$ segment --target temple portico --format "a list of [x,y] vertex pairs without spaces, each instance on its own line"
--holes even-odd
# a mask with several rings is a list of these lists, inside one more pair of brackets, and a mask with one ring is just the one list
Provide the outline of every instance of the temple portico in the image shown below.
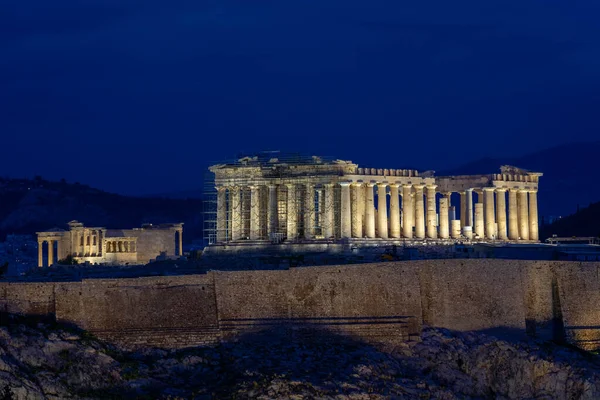
[[[352,162],[339,160],[326,162],[317,157],[283,162],[276,158],[266,160],[246,157],[233,163],[212,166],[210,170],[215,174],[216,198],[216,227],[212,243],[233,242],[246,240],[295,241],[299,242],[328,239],[422,240],[465,240],[538,241],[537,190],[541,174],[503,165],[500,173],[480,175],[437,177],[430,171],[422,173],[415,170],[362,168]],[[459,204],[452,204],[452,194],[458,194]]]
[[183,252],[183,223],[153,225],[147,223],[140,228],[126,229],[108,229],[101,227],[87,227],[77,221],[70,221],[67,230],[57,228],[47,231],[37,232],[38,246],[38,267],[49,266],[68,259],[81,263],[118,265],[127,264],[145,264],[162,254],[166,256],[181,256]]

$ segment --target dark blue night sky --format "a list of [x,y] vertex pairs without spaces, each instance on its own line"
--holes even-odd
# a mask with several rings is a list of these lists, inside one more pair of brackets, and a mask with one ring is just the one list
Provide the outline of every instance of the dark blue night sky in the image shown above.
[[600,103],[600,1],[517,0],[421,1],[375,0],[195,1],[59,0],[1,0],[0,5],[0,89],[1,175],[74,180],[111,191],[133,194],[170,192],[201,187],[206,164],[249,151],[281,149],[336,157],[379,167],[433,169],[449,168],[485,156],[520,155],[561,143],[599,139],[598,116]]

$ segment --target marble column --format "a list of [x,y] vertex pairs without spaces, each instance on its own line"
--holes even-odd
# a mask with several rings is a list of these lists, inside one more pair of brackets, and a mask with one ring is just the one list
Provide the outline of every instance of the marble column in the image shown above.
[[341,229],[341,238],[350,238],[352,235],[351,223],[352,219],[351,214],[351,209],[350,182],[340,182],[341,190],[341,219],[340,223]]
[[530,190],[529,193],[529,236],[530,240],[539,241],[538,218],[537,193],[537,190]]
[[427,210],[426,215],[426,219],[427,237],[433,239],[437,238],[437,224],[436,201],[436,185],[428,185],[426,188]]
[[38,267],[43,267],[43,239],[42,241],[38,240]]
[[366,192],[367,188],[365,184],[361,183],[359,191],[359,197],[358,195],[359,205],[359,209],[361,224],[361,230],[362,234],[361,237],[364,238],[366,234],[366,211],[365,207],[366,201]]
[[484,222],[483,203],[477,202],[474,207],[476,209],[474,210],[475,218],[475,237],[480,240],[485,238],[485,227]]
[[261,212],[260,207],[261,203],[260,198],[260,186],[250,186],[250,200],[251,204],[250,215],[250,240],[257,240],[261,239]]
[[377,227],[378,233],[378,237],[386,239],[388,238],[388,227],[387,204],[387,183],[377,183],[378,195],[377,219],[378,221]]
[[61,241],[62,239],[58,240],[56,240],[57,247],[56,250],[56,260],[58,261],[62,259],[61,256],[62,256],[61,247]]
[[287,240],[293,240],[297,238],[297,224],[298,220],[297,199],[296,186],[293,184],[287,184],[287,226]]
[[460,196],[460,216],[461,226],[467,226],[466,218],[467,212],[467,193],[466,191],[464,192],[459,192]]
[[449,199],[448,197],[444,197],[439,199],[439,206],[440,210],[439,211],[440,216],[439,217],[440,222],[439,231],[439,237],[442,239],[447,239],[449,236],[449,219],[448,215],[449,211],[448,205]]
[[[183,240],[183,229],[180,229],[179,232],[179,252],[179,256],[182,256],[183,254],[183,244],[182,246]],[[135,247],[137,247],[136,245]],[[137,252],[137,249],[136,250]]]
[[516,189],[509,189],[509,208],[508,231],[508,238],[511,240],[518,240],[519,238],[518,210],[517,196],[518,190]]
[[239,187],[231,187],[230,190],[231,217],[231,232],[232,240],[237,240],[241,239],[242,235],[242,210],[241,201],[240,194],[241,196],[241,191]]
[[352,237],[358,238],[362,238],[363,234],[363,225],[361,207],[361,205],[363,210],[364,208],[361,201],[362,194],[364,190],[361,183],[353,183],[351,186],[351,198],[352,220]]
[[423,190],[426,185],[414,185],[415,189],[415,234],[416,238],[421,239],[425,239],[425,226],[424,203]]
[[314,184],[308,182],[305,186],[304,216],[304,239],[313,239],[315,235],[314,229],[315,227],[315,197]]
[[528,190],[518,190],[518,209],[519,229],[519,233],[521,240],[530,240],[529,229],[529,224],[528,201]]
[[365,225],[366,234],[367,238],[375,238],[375,218],[374,195],[374,183],[367,183],[366,186],[365,211],[365,216],[366,220]]
[[494,194],[495,188],[487,187],[483,188],[484,194],[485,225],[486,237],[488,239],[495,239],[496,235],[496,228],[494,198]]
[[52,266],[54,263],[54,257],[53,240],[47,240],[48,246],[48,266]]
[[[452,204],[451,199],[452,192],[443,192],[443,197],[447,199],[448,213],[448,219],[449,233],[450,231],[451,221],[455,219],[456,214],[455,213],[455,208]],[[440,222],[437,223],[440,224]]]
[[79,254],[79,243],[80,245],[79,236],[79,232],[76,230],[70,231],[73,238],[72,255],[73,256],[78,256]]
[[451,223],[451,237],[454,239],[460,239],[461,235],[461,227],[460,220],[452,220]]
[[278,231],[278,212],[277,189],[277,185],[269,185],[268,188],[269,192],[268,203],[268,228],[269,238]]
[[394,183],[389,185],[390,187],[390,229],[389,234],[391,238],[401,238],[400,209],[399,184]]
[[[226,192],[226,187],[217,187],[217,242],[222,242],[226,240],[227,236],[227,215]],[[84,233],[84,254],[87,239]]]
[[496,216],[498,232],[498,239],[503,240],[508,240],[507,231],[507,225],[506,202],[506,189],[502,188],[496,188]]
[[324,210],[323,233],[324,238],[331,238],[335,236],[334,228],[335,224],[334,207],[334,184],[324,184]]
[[470,188],[464,192],[465,194],[466,199],[465,210],[465,221],[463,226],[469,226],[473,227],[474,223],[473,222],[473,190],[474,189]]
[[402,202],[403,224],[403,229],[402,236],[405,238],[412,238],[413,236],[414,215],[413,210],[412,185],[405,184],[401,186],[403,191]]

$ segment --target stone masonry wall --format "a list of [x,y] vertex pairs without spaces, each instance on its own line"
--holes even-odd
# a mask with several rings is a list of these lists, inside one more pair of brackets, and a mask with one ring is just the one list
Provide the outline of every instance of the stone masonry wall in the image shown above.
[[404,340],[419,334],[422,324],[458,330],[496,331],[519,335],[526,333],[548,339],[564,339],[585,349],[600,349],[600,263],[474,259],[470,260],[438,260],[298,268],[284,271],[251,271],[213,272],[203,275],[172,276],[144,278],[84,280],[80,282],[0,283],[0,305],[5,312],[40,315],[54,315],[58,321],[73,323],[106,339],[132,345],[151,345],[172,348],[214,343],[220,340],[231,340],[244,333],[286,324],[301,325],[334,330],[372,341]]
[[167,256],[173,256],[176,254],[175,247],[175,231],[167,229],[136,229],[132,230],[124,230],[125,235],[138,238],[136,246],[138,258],[137,259],[138,263],[143,264],[155,259],[161,252],[165,252]]
[[215,272],[215,278],[220,325],[224,338],[236,337],[239,333],[270,326],[290,323],[301,326],[322,327],[356,335],[364,339],[377,341],[381,337],[386,339],[395,338],[405,340],[420,333],[421,328],[419,282],[415,269],[406,264],[380,264],[375,266],[365,265],[329,267],[300,268],[282,271]]

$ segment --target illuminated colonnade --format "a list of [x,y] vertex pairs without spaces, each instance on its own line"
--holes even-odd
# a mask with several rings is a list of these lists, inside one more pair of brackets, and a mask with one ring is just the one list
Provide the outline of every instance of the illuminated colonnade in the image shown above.
[[[359,239],[451,239],[504,240],[538,240],[537,189],[540,173],[532,173],[512,167],[503,167],[503,173],[462,177],[434,177],[431,171],[420,175],[418,171],[362,168],[349,162],[338,161],[330,164],[306,163],[277,165],[277,160],[271,165],[259,162],[236,165],[222,165],[211,167],[216,176],[217,198],[216,242],[226,242],[244,240],[269,240],[274,241],[354,238]],[[453,193],[460,193],[460,220],[456,219],[455,206],[451,204]]]

